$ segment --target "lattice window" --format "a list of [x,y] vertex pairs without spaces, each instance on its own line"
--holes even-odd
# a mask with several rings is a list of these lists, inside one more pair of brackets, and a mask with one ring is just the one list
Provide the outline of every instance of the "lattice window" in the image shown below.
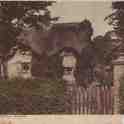
[[30,63],[26,62],[22,62],[24,63],[21,63],[22,68],[22,72],[27,73],[25,72],[29,72],[30,68]]

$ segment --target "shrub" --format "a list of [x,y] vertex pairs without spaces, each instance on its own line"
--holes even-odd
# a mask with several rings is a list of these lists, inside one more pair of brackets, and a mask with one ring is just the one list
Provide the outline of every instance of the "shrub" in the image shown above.
[[63,81],[61,80],[38,79],[14,79],[10,80],[0,80],[0,114],[56,114],[65,113],[65,94],[64,96],[65,90],[65,86]]

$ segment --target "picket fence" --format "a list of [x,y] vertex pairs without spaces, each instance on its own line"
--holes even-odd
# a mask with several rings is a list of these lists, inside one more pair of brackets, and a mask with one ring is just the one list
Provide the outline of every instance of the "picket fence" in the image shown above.
[[82,86],[78,86],[74,85],[76,86],[70,86],[70,94],[68,98],[70,104],[69,105],[71,109],[69,109],[70,111],[70,113],[75,114],[113,114],[114,98],[113,92],[113,88],[112,86],[104,85],[94,85],[87,88],[81,87]]

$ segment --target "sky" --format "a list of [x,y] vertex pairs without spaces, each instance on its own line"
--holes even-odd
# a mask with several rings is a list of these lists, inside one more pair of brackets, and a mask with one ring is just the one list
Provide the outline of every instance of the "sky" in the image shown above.
[[94,36],[100,35],[104,35],[105,33],[106,32],[112,29],[112,27],[107,24],[107,21],[104,21],[104,19],[107,15],[111,14],[112,11],[111,6],[111,1],[107,2],[103,1],[89,1],[81,2],[77,1],[70,2],[60,1],[56,3],[54,3],[52,7],[50,7],[52,17],[54,17],[59,16],[60,18],[58,22],[79,22],[84,20],[85,19],[89,19],[92,23],[92,24],[94,31]]

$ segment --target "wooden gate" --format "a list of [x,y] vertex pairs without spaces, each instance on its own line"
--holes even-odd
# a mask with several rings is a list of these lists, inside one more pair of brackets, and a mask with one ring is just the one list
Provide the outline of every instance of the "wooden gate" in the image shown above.
[[71,110],[70,108],[72,114],[113,114],[113,109],[114,99],[113,92],[113,88],[112,86],[104,85],[95,85],[88,88],[86,88],[79,86],[73,86],[73,89],[71,85],[70,89],[71,88],[69,100],[72,102],[70,102],[71,106]]

